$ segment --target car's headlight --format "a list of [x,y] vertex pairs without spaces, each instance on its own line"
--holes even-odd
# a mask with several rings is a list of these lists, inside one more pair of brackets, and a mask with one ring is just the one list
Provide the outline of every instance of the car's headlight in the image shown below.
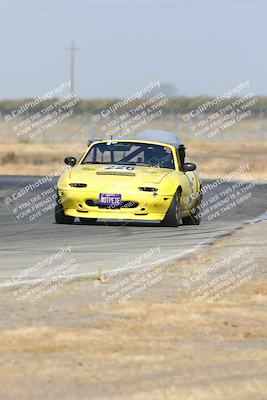
[[69,186],[77,188],[82,188],[87,187],[87,184],[83,183],[70,183]]

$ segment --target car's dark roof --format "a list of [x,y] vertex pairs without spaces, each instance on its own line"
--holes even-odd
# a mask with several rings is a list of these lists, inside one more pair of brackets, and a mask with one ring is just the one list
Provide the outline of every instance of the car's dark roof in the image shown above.
[[145,130],[141,132],[136,134],[134,138],[136,139],[143,140],[159,142],[166,143],[172,145],[178,146],[182,144],[180,140],[177,137],[175,133],[166,131],[152,130]]

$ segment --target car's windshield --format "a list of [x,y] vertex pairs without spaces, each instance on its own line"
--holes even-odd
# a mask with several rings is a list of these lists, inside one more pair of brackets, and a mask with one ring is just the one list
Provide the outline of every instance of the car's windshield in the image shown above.
[[156,166],[162,168],[174,169],[174,161],[171,148],[167,146],[144,143],[132,142],[103,142],[101,143],[97,143],[93,145],[85,157],[82,161],[82,164],[105,164],[128,165],[139,165]]

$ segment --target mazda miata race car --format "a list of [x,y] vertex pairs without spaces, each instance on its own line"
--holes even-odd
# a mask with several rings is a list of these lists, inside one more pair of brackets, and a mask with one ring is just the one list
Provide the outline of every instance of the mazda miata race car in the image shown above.
[[134,139],[110,139],[92,141],[77,166],[75,157],[67,157],[64,162],[71,167],[59,178],[57,189],[58,193],[57,204],[55,208],[55,221],[60,224],[71,224],[77,216],[82,223],[94,224],[97,219],[114,220],[160,221],[162,225],[178,227],[182,219],[183,224],[200,224],[201,182],[197,173],[195,164],[185,162],[185,148],[174,134],[168,132],[152,131],[146,131],[136,135]]

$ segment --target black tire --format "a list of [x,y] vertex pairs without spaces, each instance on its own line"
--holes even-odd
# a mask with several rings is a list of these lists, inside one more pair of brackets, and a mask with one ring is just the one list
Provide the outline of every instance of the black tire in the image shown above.
[[87,225],[91,225],[96,223],[97,219],[98,218],[87,218],[79,217],[80,223]]
[[183,224],[184,225],[200,225],[201,219],[200,211],[198,206],[195,206],[191,211],[191,215],[187,217],[182,218]]
[[70,216],[67,216],[65,215],[63,207],[61,205],[57,204],[55,207],[55,220],[57,224],[71,224],[73,223],[75,218]]
[[172,227],[177,227],[180,225],[181,213],[181,195],[180,191],[177,191],[173,198],[172,202],[169,209],[161,223],[163,226]]

